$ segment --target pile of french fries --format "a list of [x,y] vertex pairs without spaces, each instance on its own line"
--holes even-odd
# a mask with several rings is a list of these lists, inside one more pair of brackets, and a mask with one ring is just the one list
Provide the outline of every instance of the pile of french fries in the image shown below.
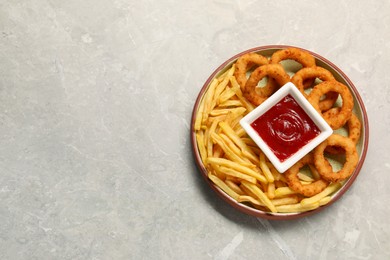
[[[341,187],[341,183],[333,183],[320,193],[312,197],[305,197],[295,192],[288,187],[284,175],[278,172],[241,126],[238,121],[254,109],[253,105],[244,97],[234,75],[235,65],[233,64],[229,69],[211,81],[200,102],[196,115],[194,126],[199,154],[208,174],[208,178],[218,187],[236,201],[248,205],[265,212],[280,213],[294,213],[312,210],[328,203],[331,199],[331,195]],[[301,173],[299,175],[302,183],[309,183],[317,177]]]

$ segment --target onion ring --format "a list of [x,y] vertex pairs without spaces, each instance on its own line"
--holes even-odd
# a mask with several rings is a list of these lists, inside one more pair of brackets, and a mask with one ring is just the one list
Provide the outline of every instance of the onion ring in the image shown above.
[[291,59],[299,63],[304,67],[311,67],[316,65],[315,60],[315,58],[309,53],[303,50],[296,48],[290,47],[292,48],[288,48],[277,51],[272,54],[270,61],[271,64],[275,64],[280,62],[283,60]]
[[[354,171],[359,159],[357,152],[356,147],[353,141],[347,137],[342,136],[337,134],[332,134],[330,137],[315,148],[313,153],[314,155],[314,162],[315,166],[322,178],[328,181],[333,182],[337,182],[345,179],[352,175],[353,171]],[[329,146],[335,146],[343,148],[345,152],[346,156],[346,160],[341,170],[334,172],[330,164],[324,156],[324,149]]]
[[[311,67],[316,65],[315,59],[311,54],[306,51],[297,48],[291,47],[289,48],[280,50],[273,53],[270,59],[270,64],[275,64],[279,63],[284,60],[293,60],[301,64],[302,67]],[[307,87],[311,86],[314,82],[314,79],[311,79],[303,83]]]
[[[346,125],[348,129],[348,138],[349,138],[353,141],[356,146],[361,136],[361,123],[357,116],[353,113],[352,112],[351,118],[347,121]],[[340,108],[338,106],[337,108],[333,108],[329,110],[324,113],[324,118],[330,118],[336,116],[340,112]],[[333,154],[339,154],[343,152],[342,148],[336,147],[332,147],[328,146],[325,150],[327,152]]]
[[298,174],[300,169],[304,166],[307,165],[312,164],[314,163],[314,159],[312,154],[308,154],[290,168],[285,174],[286,179],[289,187],[296,192],[308,197],[314,196],[322,191],[328,186],[329,182],[323,179],[319,179],[309,184],[302,184],[299,179],[297,174]]
[[[318,78],[322,81],[331,81],[335,79],[331,72],[321,67],[314,66],[312,67],[308,67],[300,69],[291,79],[291,81],[301,92],[306,98],[307,96],[304,90],[307,88],[304,84],[309,79],[314,79]],[[322,112],[329,109],[333,106],[336,101],[338,97],[338,92],[330,92],[326,94],[325,100],[324,98],[319,103],[319,107]]]
[[261,66],[257,68],[252,72],[243,89],[242,90],[244,95],[249,101],[255,105],[259,105],[266,99],[275,92],[276,85],[272,84],[268,84],[264,87],[257,89],[259,90],[257,93],[256,88],[260,80],[267,76],[270,78],[274,79],[279,86],[283,86],[285,84],[289,82],[290,78],[283,68],[280,64],[267,64]]
[[312,104],[315,109],[324,116],[320,108],[319,103],[322,96],[327,93],[332,91],[340,94],[342,99],[342,106],[337,116],[325,118],[326,122],[329,124],[332,129],[337,129],[344,125],[348,121],[352,114],[352,111],[354,104],[353,98],[351,93],[347,86],[337,81],[324,81],[313,88],[308,97],[308,101]]
[[237,81],[241,87],[244,87],[247,81],[247,77],[246,75],[248,71],[249,70],[253,68],[253,66],[259,66],[264,65],[269,63],[268,59],[265,57],[256,53],[247,53],[238,58],[237,63],[236,61],[236,66],[235,70],[234,75],[235,76]]

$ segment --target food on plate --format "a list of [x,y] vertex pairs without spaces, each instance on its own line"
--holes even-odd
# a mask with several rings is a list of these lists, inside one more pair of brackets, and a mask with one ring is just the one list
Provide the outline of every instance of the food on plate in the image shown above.
[[348,121],[352,114],[352,110],[354,105],[353,97],[348,87],[343,84],[339,82],[334,80],[335,81],[325,81],[315,86],[308,96],[308,100],[319,113],[326,114],[328,112],[321,111],[319,105],[321,97],[325,94],[333,91],[339,93],[342,99],[342,106],[340,110],[337,114],[331,117],[324,117],[325,119],[332,129],[337,129],[343,126]]
[[[308,52],[295,48],[286,48],[265,56],[255,53],[248,53],[243,55],[212,79],[199,102],[194,120],[194,128],[198,151],[209,180],[233,200],[270,214],[283,213],[295,213],[313,210],[329,203],[333,196],[353,173],[359,160],[356,148],[360,138],[361,123],[353,111],[354,101],[349,88],[337,80],[331,72],[316,64],[315,58]],[[333,134],[284,173],[279,173],[261,150],[248,135],[239,122],[243,117],[268,98],[281,86],[292,81],[334,130],[341,131]],[[281,62],[285,60],[294,60],[303,66],[296,71],[287,71]],[[292,133],[279,133],[281,138],[291,138],[292,145],[295,138]],[[259,133],[268,127],[263,124],[260,116],[258,124]],[[276,144],[279,137],[273,135],[269,139],[271,144]],[[276,125],[289,119],[274,120]],[[283,108],[290,102],[281,103]],[[293,148],[300,146],[294,143]],[[280,146],[276,150],[281,151]]]
[[[360,138],[361,132],[361,123],[357,116],[353,113],[352,114],[346,125],[348,130],[348,137],[353,141],[356,146]],[[335,107],[337,108],[332,108],[328,110],[326,114],[323,116],[326,118],[330,118],[335,116],[339,113],[340,109],[339,107]],[[339,147],[333,147],[329,146],[327,147],[326,147],[325,151],[331,154],[339,154],[343,152],[343,149]]]
[[293,60],[299,63],[304,67],[311,67],[316,65],[315,59],[311,54],[306,51],[296,48],[291,47],[291,48],[282,49],[273,53],[270,59],[270,64],[275,64],[279,63],[284,60],[289,60],[287,59]]
[[263,65],[270,63],[269,62],[267,58],[263,56],[256,53],[247,53],[238,58],[236,64],[236,68],[234,74],[235,77],[237,81],[240,86],[245,86],[247,79],[246,75],[248,71],[253,70],[255,66],[257,67]]
[[[315,166],[322,178],[328,181],[337,182],[345,179],[349,177],[353,172],[358,162],[358,156],[355,143],[351,139],[347,137],[336,134],[332,134],[329,138],[314,149],[314,160]],[[341,170],[334,172],[331,165],[324,156],[324,151],[327,146],[334,146],[343,148],[345,152],[345,162]]]
[[309,87],[305,87],[303,83],[305,81],[308,79],[313,79],[317,78],[321,80],[322,81],[326,81],[335,80],[335,79],[331,72],[330,72],[324,68],[317,66],[311,66],[313,67],[309,67],[303,68],[296,72],[291,79],[291,82],[304,94],[305,94],[304,89]]
[[[241,86],[243,94],[249,101],[255,105],[259,105],[277,90],[278,87],[282,86],[287,83],[290,79],[289,75],[285,72],[282,66],[278,64],[267,64],[256,68],[251,74],[245,85],[243,87]],[[257,87],[260,81],[267,76],[274,81],[269,80],[266,86],[259,88]]]
[[[289,187],[293,190],[307,197],[314,196],[322,191],[328,186],[329,182],[321,178],[316,180],[311,178],[304,174],[298,175],[300,174],[299,170],[304,166],[309,164],[313,165],[314,161],[312,153],[310,153],[304,157],[289,169],[285,174],[287,181]],[[307,184],[302,184],[302,178],[306,178]]]
[[325,201],[329,202],[330,197],[328,196],[330,195],[337,191],[337,190],[341,188],[342,184],[339,182],[334,182],[336,183],[332,183],[322,191],[319,193],[309,198],[305,198],[301,200],[300,204],[304,206],[307,206],[312,204],[318,202],[323,205],[327,203]]
[[[291,82],[307,97],[305,90],[309,86],[304,86],[304,82],[310,79],[314,79],[318,78],[322,81],[331,81],[335,80],[335,79],[331,72],[321,67],[317,66],[311,66],[313,67],[302,68],[291,78]],[[327,96],[323,99],[319,101],[319,109],[322,111],[330,109],[336,101],[338,96],[338,92],[329,92],[324,96]]]

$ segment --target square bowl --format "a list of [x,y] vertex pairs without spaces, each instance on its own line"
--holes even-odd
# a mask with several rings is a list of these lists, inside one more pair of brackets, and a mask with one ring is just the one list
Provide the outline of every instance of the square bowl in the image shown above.
[[[241,125],[252,139],[264,153],[279,172],[283,173],[327,138],[333,133],[332,129],[323,118],[308,101],[293,83],[289,82],[282,87],[270,97],[239,121]],[[317,135],[310,139],[305,143],[299,143],[303,147],[298,147],[298,141],[305,136],[307,132],[299,120],[303,120],[294,113],[293,114],[288,111],[278,111],[284,114],[277,114],[277,118],[284,118],[278,121],[285,120],[287,124],[280,122],[274,123],[286,126],[290,126],[290,129],[281,129],[284,133],[280,131],[260,131],[273,140],[265,140],[259,132],[254,127],[253,123],[260,119],[267,120],[266,118],[262,119],[261,117],[268,112],[284,98],[290,95],[309,118],[319,131]],[[278,154],[286,154],[288,148],[295,150],[285,158],[281,158]],[[279,148],[283,151],[275,151],[271,142],[277,143]],[[273,125],[272,121],[262,122],[269,126]],[[284,134],[291,129],[292,133]],[[266,130],[264,127],[258,130]],[[285,139],[288,134],[288,140]]]

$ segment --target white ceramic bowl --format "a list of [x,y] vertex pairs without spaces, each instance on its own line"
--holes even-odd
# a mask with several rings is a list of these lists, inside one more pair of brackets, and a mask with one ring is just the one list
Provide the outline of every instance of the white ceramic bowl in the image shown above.
[[[260,148],[278,171],[283,173],[311,151],[333,133],[332,129],[318,112],[314,108],[293,83],[289,82],[282,87],[260,105],[240,120],[240,123],[247,133]],[[252,123],[274,106],[287,95],[291,95],[299,105],[306,113],[320,130],[320,134],[306,144],[295,153],[283,161],[278,158],[273,151],[252,126]]]

